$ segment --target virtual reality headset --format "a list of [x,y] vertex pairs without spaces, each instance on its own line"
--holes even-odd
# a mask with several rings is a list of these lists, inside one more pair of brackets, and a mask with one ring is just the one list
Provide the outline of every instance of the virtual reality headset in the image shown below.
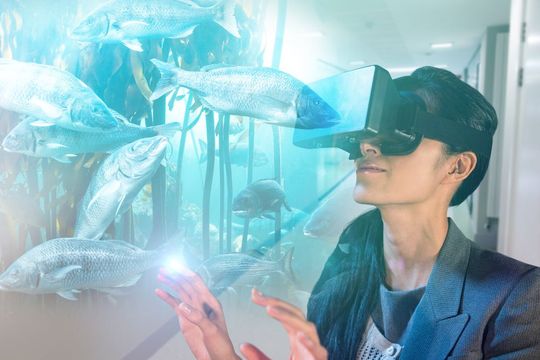
[[416,79],[407,76],[393,80],[388,72],[380,66],[374,65],[350,71],[310,84],[309,87],[339,114],[339,120],[329,127],[312,129],[294,129],[293,144],[306,148],[319,148],[338,147],[349,153],[349,159],[361,158],[360,143],[365,141],[378,145],[383,155],[406,155],[412,153],[419,145],[423,137],[434,139],[461,149],[489,157],[492,145],[492,135],[445,118],[428,113],[422,99],[414,92]]

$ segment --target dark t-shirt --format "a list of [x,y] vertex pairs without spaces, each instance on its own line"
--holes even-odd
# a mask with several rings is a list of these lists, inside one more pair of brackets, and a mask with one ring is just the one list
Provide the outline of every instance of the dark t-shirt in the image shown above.
[[407,331],[407,326],[412,315],[425,291],[425,286],[408,291],[394,290],[388,288],[386,284],[381,284],[379,290],[380,298],[380,302],[373,312],[372,317],[374,323],[385,338],[394,343],[402,344]]

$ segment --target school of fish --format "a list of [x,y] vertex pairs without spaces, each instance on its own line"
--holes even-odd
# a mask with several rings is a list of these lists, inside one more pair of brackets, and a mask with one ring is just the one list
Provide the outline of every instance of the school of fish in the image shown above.
[[[0,276],[0,290],[36,294],[56,294],[68,300],[76,300],[80,291],[92,289],[114,293],[115,289],[134,285],[146,270],[162,264],[164,257],[173,251],[170,245],[154,250],[144,250],[121,240],[101,240],[109,225],[129,208],[140,191],[152,178],[163,161],[169,138],[182,129],[175,123],[146,127],[132,124],[111,108],[88,86],[72,74],[54,66],[0,58],[0,108],[18,113],[22,119],[2,140],[2,150],[36,157],[51,158],[63,163],[72,163],[82,154],[103,152],[109,154],[96,170],[78,207],[73,237],[52,239],[30,249],[13,262]],[[189,89],[206,109],[241,116],[248,116],[273,125],[305,129],[327,128],[339,123],[340,115],[308,86],[287,73],[272,68],[239,66],[215,65],[196,71],[187,71],[157,59],[151,59],[161,76],[149,100],[155,100],[180,87]],[[142,40],[186,37],[200,24],[215,22],[234,37],[240,37],[235,15],[235,0],[114,0],[100,6],[80,20],[70,32],[71,39],[82,42],[121,43],[136,52],[144,51]],[[293,282],[292,249],[278,261],[267,259],[257,252],[224,254],[209,258],[200,265],[199,271],[213,290],[234,286],[257,286],[272,274],[281,274]],[[239,192],[234,199],[231,210],[237,217],[259,220],[272,218],[282,207],[292,212],[281,184],[271,179],[263,179],[254,182]],[[229,146],[232,164],[247,166],[249,148],[245,138],[246,130],[239,127],[238,135]],[[265,166],[270,160],[257,146],[254,150],[254,167]],[[202,150],[201,162],[206,158],[206,144],[200,139]],[[284,230],[282,236],[297,223],[297,218]]]

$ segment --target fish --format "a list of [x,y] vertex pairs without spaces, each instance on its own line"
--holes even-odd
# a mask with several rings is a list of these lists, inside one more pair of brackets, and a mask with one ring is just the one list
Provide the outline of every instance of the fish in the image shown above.
[[353,198],[353,192],[356,182],[356,176],[353,171],[312,213],[304,226],[303,231],[305,236],[317,238],[326,238],[332,240],[337,239],[348,224],[362,214],[373,209],[373,206],[356,203]]
[[0,108],[40,119],[31,125],[39,127],[44,127],[52,125],[57,125],[64,128],[84,132],[105,132],[117,128],[120,122],[117,117],[95,93],[92,89],[72,74],[53,66],[27,62],[22,62],[1,58],[0,66]]
[[276,69],[263,67],[215,65],[208,66],[199,71],[187,71],[156,59],[150,60],[162,74],[151,97],[154,100],[181,86],[189,89],[197,95],[201,103],[209,110],[235,115],[252,117],[274,125],[304,129],[326,128],[337,125],[340,120],[339,114],[308,86],[292,76]]
[[[248,167],[249,153],[249,144],[246,142],[241,142],[233,145],[230,149],[230,160],[232,164],[244,167]],[[267,156],[259,147],[255,146],[253,154],[253,167],[259,167],[264,166],[268,164],[269,160]],[[207,144],[201,139],[199,139],[201,149],[201,153],[200,162],[202,163],[207,160]],[[219,148],[216,148],[215,156],[219,157]]]
[[114,289],[135,285],[145,271],[156,266],[160,266],[165,256],[169,254],[170,247],[165,246],[156,250],[146,251],[126,242],[119,240],[103,240],[99,241],[76,238],[58,238],[41,243],[29,250],[12,263],[0,276],[0,290],[30,294],[56,294],[68,300],[77,300],[77,294],[84,290],[93,289],[114,294]]
[[165,154],[165,150],[168,143],[167,138],[160,136],[149,138],[144,138],[123,146],[114,152],[105,159],[93,176],[78,209],[74,233],[74,237],[88,239],[99,239],[116,217],[128,210],[138,193],[156,172]]
[[251,184],[239,192],[233,201],[232,208],[233,213],[239,217],[248,218],[262,217],[273,218],[269,213],[278,211],[283,205],[288,211],[292,211],[286,200],[285,194],[280,184],[272,179],[262,179]]
[[238,253],[234,253],[218,255],[212,257],[203,262],[197,271],[201,276],[209,288],[214,291],[228,288],[234,286],[256,286],[261,284],[270,275],[275,273],[284,274],[293,284],[296,280],[292,268],[292,258],[294,249],[289,249],[291,250],[278,261],[267,260],[262,258],[262,256],[253,256],[248,254]]
[[161,135],[166,136],[172,136],[181,129],[181,125],[176,123],[147,127],[140,126],[126,122],[113,130],[105,133],[90,133],[71,130],[55,125],[44,127],[37,127],[32,125],[35,119],[29,118],[22,121],[14,127],[2,141],[2,147],[5,151],[20,153],[35,157],[52,158],[63,163],[71,163],[79,154],[109,152],[139,139]]
[[[249,224],[249,230],[254,236],[263,240],[274,237],[275,225],[274,219],[262,218],[253,218]],[[281,217],[281,229],[288,232],[292,231],[298,224],[308,218],[308,214],[296,208],[292,208],[292,211],[288,212],[282,212]],[[243,229],[243,225],[237,224],[233,224],[242,229]],[[286,233],[282,233],[282,235],[286,235]]]
[[174,0],[155,0],[151,1],[139,0],[116,0],[100,6],[83,19],[72,31],[70,35],[72,39],[84,42],[115,43],[121,42],[130,49],[139,52],[144,51],[140,39],[163,38],[179,38],[189,36],[199,24],[213,21],[217,23],[234,36],[240,38],[235,15],[236,4],[234,0],[226,0],[209,7],[202,7],[190,1]]

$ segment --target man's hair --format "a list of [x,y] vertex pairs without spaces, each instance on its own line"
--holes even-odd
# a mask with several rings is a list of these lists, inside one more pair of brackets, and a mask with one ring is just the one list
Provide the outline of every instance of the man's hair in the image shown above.
[[[495,110],[482,94],[449,71],[433,67],[427,66],[416,69],[410,76],[415,80],[415,87],[414,92],[423,99],[428,112],[471,127],[486,133],[486,136],[493,136],[498,124],[497,116]],[[461,204],[468,196],[474,192],[481,182],[485,175],[489,164],[490,156],[476,154],[478,159],[475,169],[461,184],[453,196],[449,206],[455,206]],[[446,153],[450,155],[472,150],[445,144]]]

